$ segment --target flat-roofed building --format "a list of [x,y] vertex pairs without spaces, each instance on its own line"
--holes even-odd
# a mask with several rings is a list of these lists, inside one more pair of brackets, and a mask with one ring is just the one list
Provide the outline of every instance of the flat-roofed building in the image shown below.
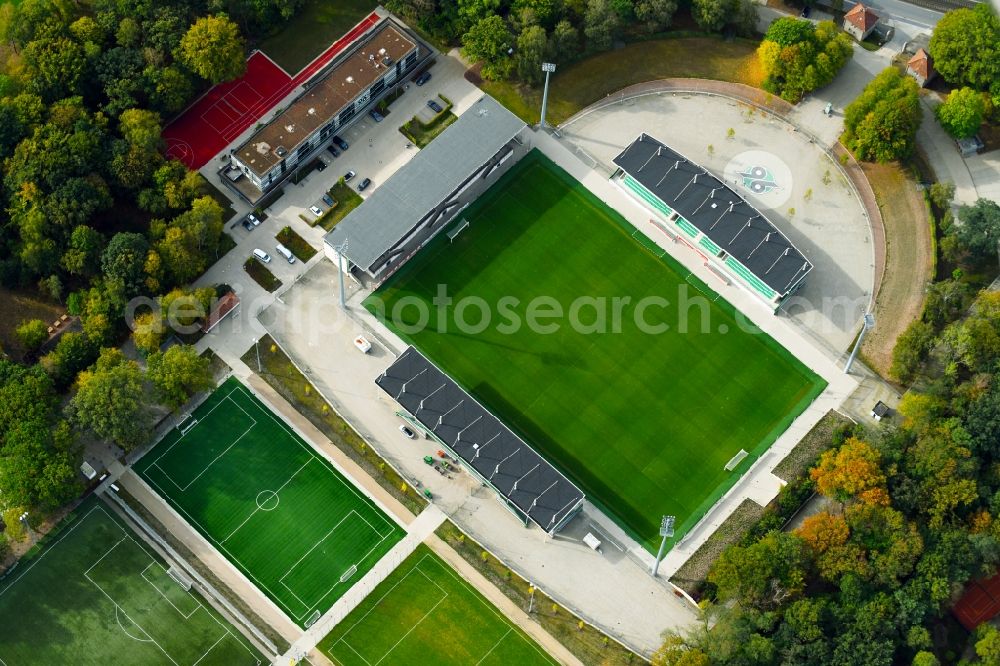
[[530,150],[530,139],[526,124],[487,94],[474,103],[450,126],[384,182],[357,208],[349,213],[326,237],[325,252],[335,263],[339,261],[338,248],[342,248],[349,267],[368,282],[379,285],[433,238],[451,225],[456,233],[462,222],[460,213],[493,184],[514,164]]
[[260,192],[266,192],[322,148],[357,116],[374,104],[431,54],[430,49],[399,23],[386,17],[360,38],[332,63],[327,73],[313,83],[285,109],[257,131],[231,154],[231,165],[240,170]]

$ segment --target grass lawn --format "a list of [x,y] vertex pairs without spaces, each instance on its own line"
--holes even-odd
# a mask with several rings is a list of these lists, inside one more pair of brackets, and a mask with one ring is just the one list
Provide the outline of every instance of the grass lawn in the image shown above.
[[[702,78],[736,82],[758,87],[764,78],[755,54],[758,43],[751,40],[737,39],[726,41],[721,38],[708,36],[651,40],[632,43],[622,48],[598,54],[557,71],[550,82],[548,106],[548,123],[555,125],[566,120],[574,114],[611,93],[633,84],[664,78]],[[528,123],[538,123],[541,104],[541,87],[533,88],[518,83],[485,81],[480,85],[483,89]]]
[[[641,541],[653,545],[662,514],[677,515],[679,538],[823,389],[826,384],[764,333],[746,333],[746,323],[738,324],[734,310],[703,285],[692,284],[689,272],[668,257],[662,259],[642,248],[627,222],[535,150],[463,214],[472,224],[450,244],[443,234],[365,302],[369,309],[389,313],[387,323],[407,338],[582,486],[590,499],[602,505]],[[535,332],[527,325],[510,325],[509,311],[523,324],[535,298],[554,302],[569,318],[545,319],[549,332]],[[440,322],[434,301],[442,284],[456,304],[464,297],[480,297],[499,317],[482,327],[481,308],[449,308]],[[572,325],[574,300],[631,298],[619,317],[605,309],[606,333],[584,330],[589,325],[599,329],[598,305],[585,305],[577,313],[578,325]],[[704,309],[657,306],[638,311],[636,304],[648,298],[701,300]],[[397,308],[402,298],[404,305],[416,299],[428,304],[429,325],[413,333],[412,306]],[[733,473],[723,470],[728,460],[742,449],[752,453]],[[457,313],[480,330],[472,334],[455,323]],[[653,323],[667,326],[666,333],[647,333]]]
[[168,566],[120,521],[112,510],[93,497],[79,506],[46,542],[0,582],[0,664],[178,664],[247,665],[264,663],[261,655],[195,591],[185,591],[167,572]]
[[382,662],[400,664],[432,664],[446,666],[517,664],[521,666],[558,664],[531,639],[506,618],[475,589],[461,578],[426,546],[422,544],[321,642],[318,648],[340,666],[365,666]]
[[325,213],[322,217],[317,220],[326,231],[330,231],[348,214],[363,203],[363,198],[348,184],[340,179],[327,193],[336,201],[336,206]]
[[254,281],[268,292],[272,292],[279,288],[282,284],[281,280],[276,277],[266,266],[254,257],[249,257],[244,263],[244,269]]
[[290,227],[286,226],[277,233],[276,238],[280,243],[284,245],[301,261],[306,262],[310,260],[318,251]]
[[276,34],[262,41],[258,47],[293,76],[372,11],[379,3],[373,0],[339,0],[335,3],[324,0],[307,0],[295,16]]
[[175,428],[134,467],[146,481],[301,627],[316,613],[322,614],[404,535],[402,530],[235,379],[229,379],[181,425],[190,427],[186,432]]
[[431,123],[426,125],[415,116],[409,121],[399,128],[399,131],[411,141],[417,148],[423,148],[444,131],[449,126],[457,120],[457,116],[449,110],[443,113]]

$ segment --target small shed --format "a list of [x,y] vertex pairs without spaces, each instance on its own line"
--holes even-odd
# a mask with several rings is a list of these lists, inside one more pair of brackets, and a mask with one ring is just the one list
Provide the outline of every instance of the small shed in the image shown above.
[[868,37],[878,24],[880,19],[879,15],[866,6],[859,2],[845,14],[843,24],[843,29],[854,37],[859,42]]
[[915,79],[922,88],[936,75],[936,71],[933,66],[933,60],[929,54],[921,47],[909,60],[906,67],[906,73]]
[[888,416],[890,412],[890,407],[879,399],[871,410],[871,417],[877,422],[881,420],[884,417]]

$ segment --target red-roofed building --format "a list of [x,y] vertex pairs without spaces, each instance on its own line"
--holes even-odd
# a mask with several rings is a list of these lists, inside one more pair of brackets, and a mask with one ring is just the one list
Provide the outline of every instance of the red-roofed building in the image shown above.
[[921,47],[907,63],[906,73],[915,79],[922,88],[924,85],[936,75],[936,71],[933,67],[933,61],[930,55]]
[[967,586],[962,596],[951,610],[954,615],[965,628],[971,632],[979,625],[994,618],[1000,611],[1000,573],[988,579],[972,581]]
[[864,40],[875,28],[881,18],[874,11],[859,2],[844,15],[843,29],[854,37],[859,42]]

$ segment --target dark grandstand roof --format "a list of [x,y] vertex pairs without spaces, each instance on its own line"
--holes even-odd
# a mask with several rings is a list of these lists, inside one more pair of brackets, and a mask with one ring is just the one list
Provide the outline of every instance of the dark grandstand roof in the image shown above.
[[417,350],[411,346],[376,380],[376,384],[470,465],[500,493],[544,530],[550,532],[583,501],[583,492],[537,453],[533,449]]
[[803,279],[813,266],[785,235],[730,187],[701,167],[648,135],[642,134],[612,161],[627,173],[777,292],[783,295]]

